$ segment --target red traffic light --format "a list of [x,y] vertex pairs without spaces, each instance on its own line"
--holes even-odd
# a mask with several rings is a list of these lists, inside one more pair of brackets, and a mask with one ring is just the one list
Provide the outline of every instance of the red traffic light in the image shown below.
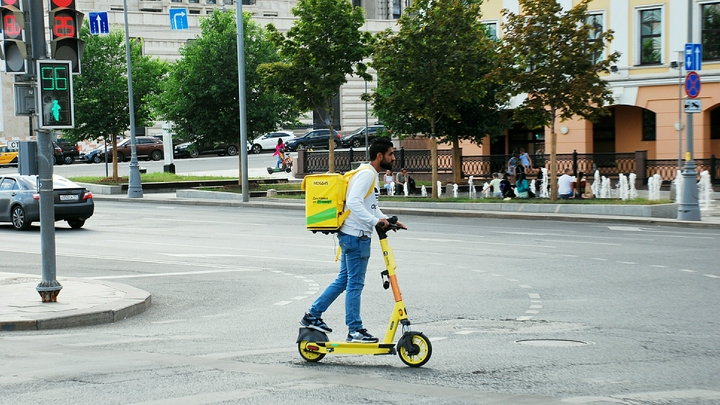
[[81,73],[81,61],[85,42],[79,39],[79,32],[83,20],[84,14],[76,10],[75,0],[51,0],[51,9],[49,12],[49,24],[52,37],[51,46],[51,55],[53,59],[71,61],[72,73],[77,74]]
[[[55,8],[68,8],[75,9],[75,0],[52,0],[51,2],[53,10]],[[12,1],[18,1],[16,0],[9,0]]]

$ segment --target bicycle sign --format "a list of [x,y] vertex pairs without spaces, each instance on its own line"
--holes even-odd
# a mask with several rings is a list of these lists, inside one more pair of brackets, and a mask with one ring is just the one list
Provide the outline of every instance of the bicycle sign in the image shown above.
[[685,89],[686,93],[689,98],[696,98],[700,93],[701,85],[700,76],[694,71],[692,71],[687,74],[685,81]]

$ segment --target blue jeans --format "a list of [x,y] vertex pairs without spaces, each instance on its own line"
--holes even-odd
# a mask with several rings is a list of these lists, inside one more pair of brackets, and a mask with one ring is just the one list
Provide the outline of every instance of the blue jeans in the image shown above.
[[362,321],[360,316],[361,294],[364,287],[365,276],[370,255],[371,238],[367,236],[359,237],[338,233],[338,240],[341,248],[340,271],[336,279],[329,285],[312,305],[309,312],[312,316],[320,317],[341,293],[346,292],[345,302],[346,324],[351,333],[363,328]]

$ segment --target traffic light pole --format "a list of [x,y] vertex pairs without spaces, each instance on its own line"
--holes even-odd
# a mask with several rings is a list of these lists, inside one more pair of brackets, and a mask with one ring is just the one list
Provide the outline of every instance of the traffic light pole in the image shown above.
[[[42,279],[36,288],[43,302],[57,302],[57,297],[63,286],[56,280],[56,259],[53,182],[53,162],[52,132],[48,130],[37,129],[38,155],[38,186],[40,198],[40,240]],[[43,4],[42,0],[26,0],[29,17],[31,50],[28,54],[28,75],[31,80],[36,80],[35,61],[46,57],[46,49]],[[36,100],[35,116],[38,121],[37,128],[41,128],[42,113],[41,100]],[[29,125],[32,129],[32,119]]]

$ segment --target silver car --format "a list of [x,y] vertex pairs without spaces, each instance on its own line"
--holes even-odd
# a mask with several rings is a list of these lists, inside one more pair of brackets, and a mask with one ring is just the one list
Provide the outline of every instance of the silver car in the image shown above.
[[[29,229],[32,223],[40,220],[40,201],[37,183],[37,176],[13,175],[0,176],[0,222],[10,222],[15,229],[22,230]],[[76,229],[81,228],[87,219],[94,214],[94,204],[92,194],[86,189],[60,176],[53,176],[54,200],[54,221],[66,221],[71,228]]]

